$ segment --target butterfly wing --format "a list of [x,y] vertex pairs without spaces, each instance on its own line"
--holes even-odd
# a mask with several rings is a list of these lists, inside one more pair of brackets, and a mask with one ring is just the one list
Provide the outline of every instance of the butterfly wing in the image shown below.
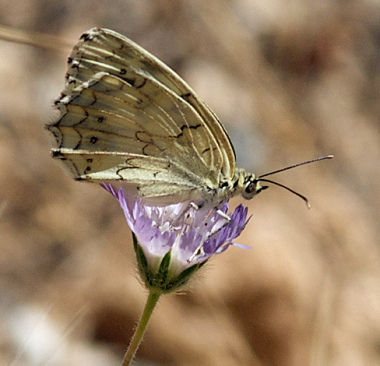
[[128,184],[137,188],[141,197],[156,198],[163,202],[196,199],[211,201],[221,181],[231,180],[235,173],[235,156],[227,134],[215,115],[195,94],[185,82],[162,62],[128,39],[112,31],[100,29],[92,29],[83,35],[70,56],[66,87],[61,97],[56,104],[61,113],[59,120],[47,127],[56,136],[57,148],[52,150],[54,156],[63,160],[69,168],[75,178],[92,181],[125,180]]

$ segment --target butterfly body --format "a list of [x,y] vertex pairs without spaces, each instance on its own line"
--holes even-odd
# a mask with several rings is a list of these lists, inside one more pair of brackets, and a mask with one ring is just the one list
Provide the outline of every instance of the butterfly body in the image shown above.
[[57,147],[52,149],[53,156],[63,161],[75,179],[95,182],[118,181],[139,197],[153,204],[167,204],[191,200],[197,205],[209,204],[215,206],[233,196],[241,194],[248,200],[261,190],[259,182],[254,175],[237,168],[234,150],[226,131],[216,116],[185,82],[167,66],[135,43],[113,31],[94,28],[85,33],[70,55],[65,89],[55,104],[60,113],[58,121],[46,127],[54,134]]

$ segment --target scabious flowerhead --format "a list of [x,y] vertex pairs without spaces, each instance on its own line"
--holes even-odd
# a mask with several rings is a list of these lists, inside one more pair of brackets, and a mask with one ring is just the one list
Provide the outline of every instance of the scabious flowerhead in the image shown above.
[[125,195],[122,188],[117,190],[110,185],[102,184],[103,187],[117,198],[124,212],[127,221],[134,235],[134,247],[137,257],[139,272],[147,288],[164,293],[176,290],[187,282],[192,274],[209,260],[215,254],[223,253],[230,245],[249,248],[232,241],[239,236],[247,224],[247,208],[242,205],[238,206],[234,212],[227,217],[229,205],[225,202],[215,208],[209,207],[198,208],[186,202],[164,206],[153,206],[144,204],[141,199],[137,200],[129,198]]

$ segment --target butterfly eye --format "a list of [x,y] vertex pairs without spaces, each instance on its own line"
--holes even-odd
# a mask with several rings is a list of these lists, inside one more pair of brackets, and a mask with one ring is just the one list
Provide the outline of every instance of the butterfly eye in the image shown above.
[[256,179],[253,179],[253,177],[249,177],[246,181],[245,186],[243,193],[243,197],[246,199],[252,199],[261,189],[261,187]]
[[246,186],[245,191],[246,194],[251,194],[256,191],[256,182],[251,182]]

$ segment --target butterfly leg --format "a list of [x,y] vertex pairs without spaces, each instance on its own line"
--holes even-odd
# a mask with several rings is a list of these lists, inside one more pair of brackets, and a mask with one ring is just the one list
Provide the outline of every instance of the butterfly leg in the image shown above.
[[217,214],[218,214],[229,222],[231,221],[231,217],[219,209],[216,210]]
[[[231,221],[231,217],[219,209],[216,209],[216,211],[218,214],[229,222]],[[198,205],[194,202],[190,202],[190,206],[196,210],[200,209],[203,205],[204,204]]]

